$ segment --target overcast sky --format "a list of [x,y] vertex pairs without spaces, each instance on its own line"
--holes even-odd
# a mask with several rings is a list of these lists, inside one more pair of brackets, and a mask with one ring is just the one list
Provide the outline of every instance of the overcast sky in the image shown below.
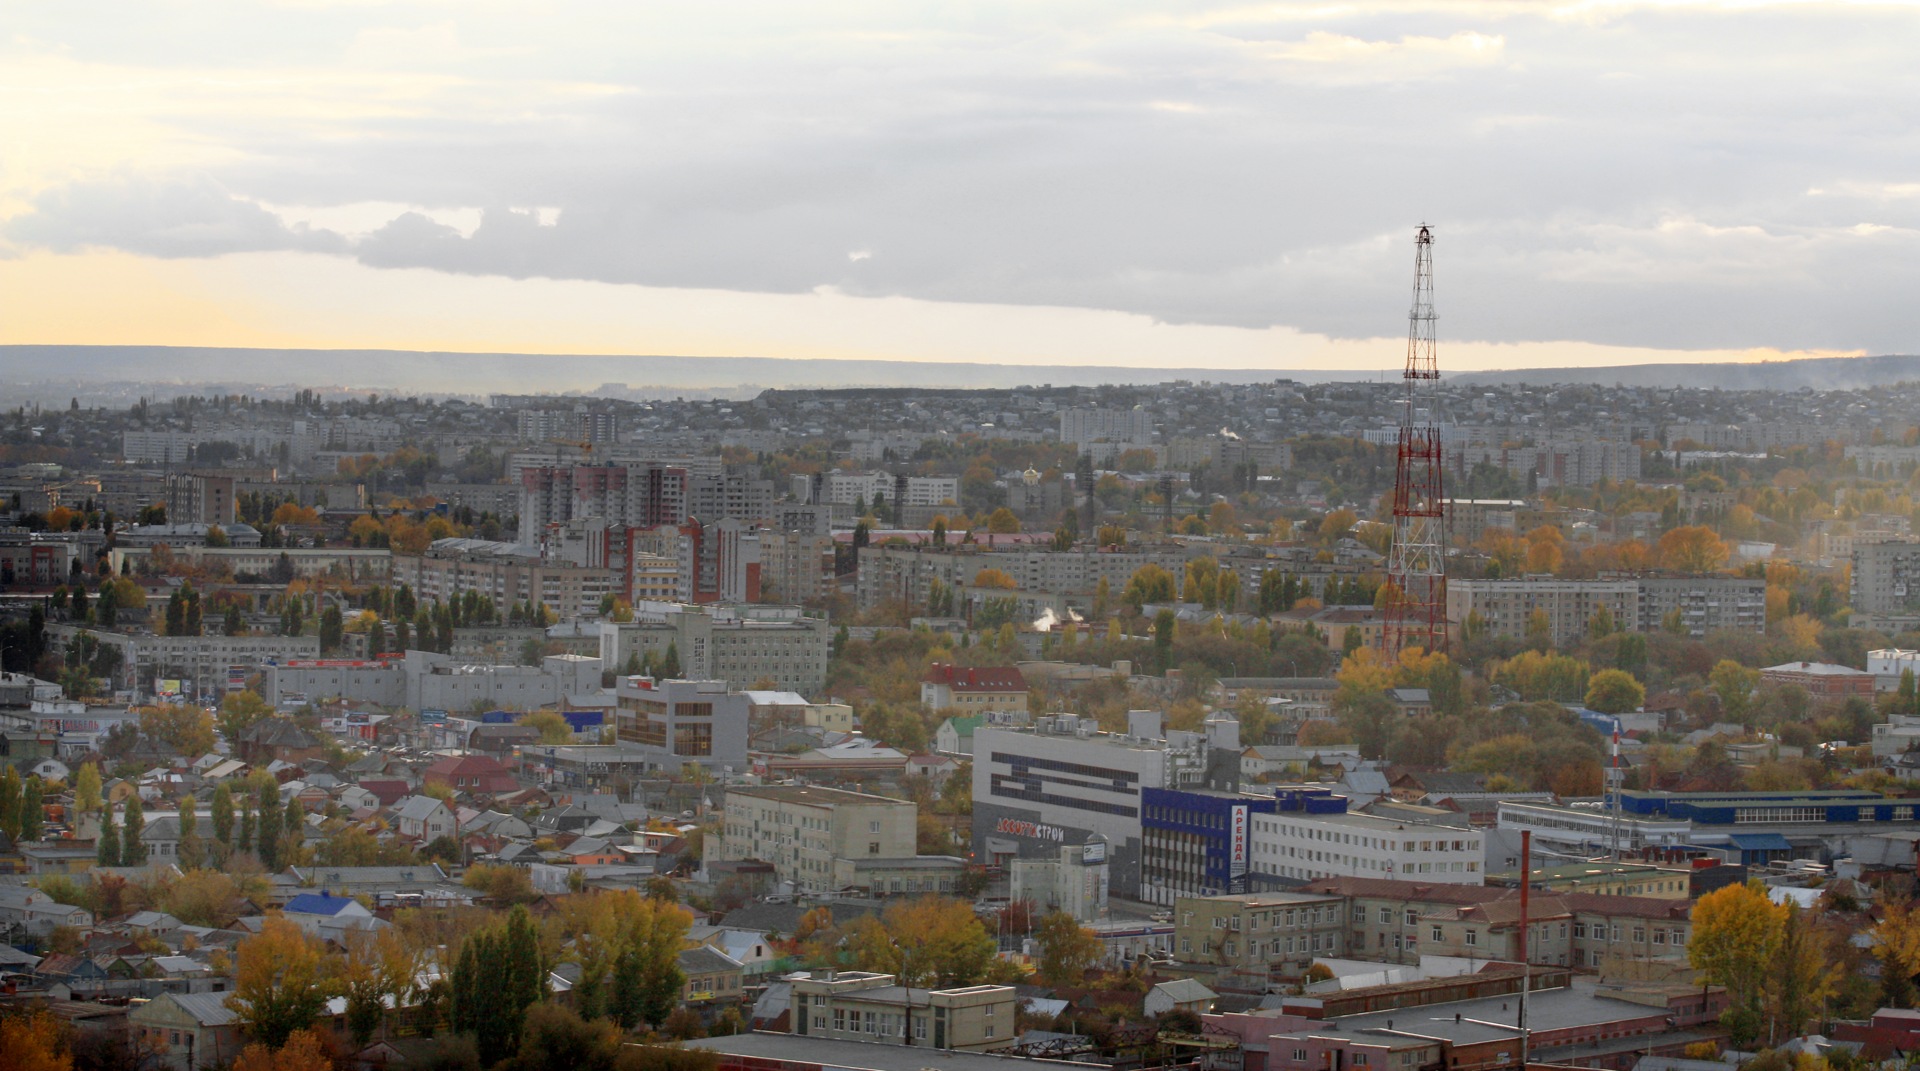
[[1718,3],[985,3],[444,3],[11,0],[0,45],[0,342],[108,342],[871,357],[1206,367],[1393,367],[1402,357],[1415,225],[1433,224],[1442,366],[1456,369],[1831,352],[1920,352],[1920,11],[1905,5]]

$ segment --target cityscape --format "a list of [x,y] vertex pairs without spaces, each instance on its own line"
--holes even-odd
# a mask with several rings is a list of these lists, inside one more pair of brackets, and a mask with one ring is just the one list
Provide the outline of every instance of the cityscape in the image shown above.
[[1908,1071],[1920,1055],[1920,361],[1914,348],[1909,49],[1920,14],[1880,5],[1303,5],[725,6],[728,10],[308,3],[27,10],[0,51],[0,509],[0,1071],[1368,1071]]

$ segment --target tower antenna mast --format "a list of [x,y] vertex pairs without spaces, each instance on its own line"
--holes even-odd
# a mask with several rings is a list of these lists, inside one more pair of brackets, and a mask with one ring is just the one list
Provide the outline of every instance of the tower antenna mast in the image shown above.
[[1403,650],[1418,649],[1442,654],[1448,647],[1445,576],[1447,538],[1443,490],[1442,441],[1436,412],[1438,373],[1432,274],[1432,234],[1424,223],[1416,233],[1415,282],[1409,320],[1408,348],[1403,376],[1404,404],[1398,435],[1396,473],[1392,507],[1394,533],[1387,569],[1388,588],[1382,646],[1389,661],[1397,661]]

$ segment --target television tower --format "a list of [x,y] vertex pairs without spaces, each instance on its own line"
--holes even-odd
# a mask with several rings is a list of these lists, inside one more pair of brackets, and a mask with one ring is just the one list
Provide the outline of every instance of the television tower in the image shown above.
[[1404,649],[1444,652],[1447,648],[1445,577],[1446,531],[1443,491],[1442,444],[1436,409],[1438,373],[1432,283],[1432,238],[1429,227],[1421,225],[1416,236],[1415,278],[1404,376],[1404,407],[1399,429],[1393,505],[1394,533],[1387,569],[1388,592],[1383,633],[1383,654],[1395,662]]

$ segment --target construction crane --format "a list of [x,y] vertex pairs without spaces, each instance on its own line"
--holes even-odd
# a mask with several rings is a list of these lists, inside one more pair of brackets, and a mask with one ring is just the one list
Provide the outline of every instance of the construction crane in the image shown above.
[[1394,531],[1387,569],[1388,589],[1382,638],[1383,651],[1389,661],[1397,661],[1404,650],[1447,651],[1445,591],[1446,544],[1441,435],[1436,413],[1437,347],[1432,282],[1432,234],[1424,223],[1416,233],[1415,279],[1403,378],[1404,398],[1397,443],[1396,475],[1392,504]]

